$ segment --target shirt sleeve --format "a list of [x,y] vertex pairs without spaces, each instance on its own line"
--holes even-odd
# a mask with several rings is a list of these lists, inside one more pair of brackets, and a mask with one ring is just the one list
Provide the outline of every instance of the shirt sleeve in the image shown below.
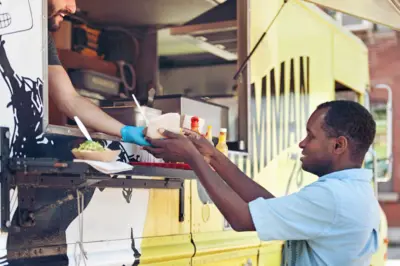
[[49,32],[48,37],[48,65],[61,65],[61,63],[59,59],[57,51],[52,35]]
[[333,224],[336,216],[336,202],[333,192],[326,187],[312,184],[304,188],[298,192],[290,195],[278,198],[270,199],[259,198],[249,203],[250,212],[257,232],[260,239],[264,241],[277,240],[306,240],[314,238],[320,235]]

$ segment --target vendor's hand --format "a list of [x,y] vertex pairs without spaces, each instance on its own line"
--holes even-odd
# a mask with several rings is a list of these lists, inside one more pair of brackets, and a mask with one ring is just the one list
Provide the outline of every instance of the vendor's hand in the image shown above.
[[162,139],[154,139],[146,138],[152,147],[144,147],[144,150],[146,150],[150,153],[157,158],[160,158],[167,162],[188,162],[198,151],[189,139],[182,135],[173,133],[162,129],[158,131],[166,138]]
[[187,129],[183,129],[184,134],[194,145],[203,156],[208,159],[212,158],[215,154],[217,150],[205,137],[193,131]]
[[150,146],[150,143],[146,141],[144,131],[144,127],[124,126],[121,130],[122,141],[124,142],[128,142],[136,144],[142,146]]

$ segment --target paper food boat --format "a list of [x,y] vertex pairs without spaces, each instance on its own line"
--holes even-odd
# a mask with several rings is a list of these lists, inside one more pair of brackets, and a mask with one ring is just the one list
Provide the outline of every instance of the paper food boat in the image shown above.
[[107,149],[104,151],[86,151],[84,150],[80,151],[76,150],[72,150],[72,152],[76,159],[87,160],[97,161],[106,162],[112,162],[116,161],[121,151],[119,150],[113,150]]

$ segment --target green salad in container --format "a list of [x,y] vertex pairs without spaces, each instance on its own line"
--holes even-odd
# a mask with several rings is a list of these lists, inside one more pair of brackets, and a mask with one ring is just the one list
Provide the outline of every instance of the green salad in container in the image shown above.
[[92,141],[88,140],[83,143],[77,148],[74,148],[73,151],[105,151],[106,149],[99,143],[95,141]]

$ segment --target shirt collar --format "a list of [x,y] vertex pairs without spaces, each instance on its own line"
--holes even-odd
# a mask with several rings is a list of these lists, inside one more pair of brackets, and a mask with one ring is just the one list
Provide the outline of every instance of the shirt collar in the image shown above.
[[341,179],[353,180],[357,180],[366,181],[370,182],[372,179],[372,170],[363,168],[355,168],[351,169],[347,169],[334,172],[328,174],[320,177],[318,181],[321,181],[329,179],[336,179],[343,180]]

